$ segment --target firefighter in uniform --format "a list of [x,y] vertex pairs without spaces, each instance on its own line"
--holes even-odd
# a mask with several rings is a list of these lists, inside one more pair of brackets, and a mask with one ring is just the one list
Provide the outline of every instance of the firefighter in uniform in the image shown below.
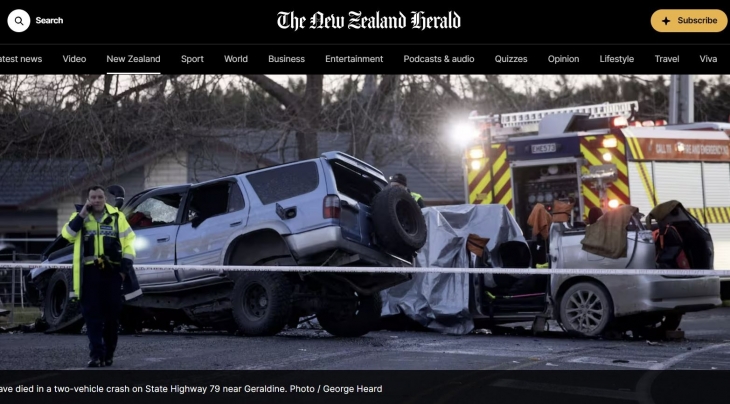
[[401,186],[406,188],[417,202],[420,208],[424,208],[425,204],[421,195],[417,193],[413,192],[407,188],[407,180],[404,174],[398,173],[390,177],[390,184],[394,186]]
[[106,203],[105,189],[100,186],[93,186],[88,191],[88,201],[82,206],[77,206],[78,211],[72,214],[69,221],[62,229],[62,236],[74,245],[73,266],[73,287],[69,298],[80,301],[82,314],[85,320],[90,347],[90,356],[89,367],[98,367],[111,366],[117,345],[119,322],[123,299],[130,300],[142,294],[133,267],[135,252],[133,245],[135,235],[123,214],[115,207]]

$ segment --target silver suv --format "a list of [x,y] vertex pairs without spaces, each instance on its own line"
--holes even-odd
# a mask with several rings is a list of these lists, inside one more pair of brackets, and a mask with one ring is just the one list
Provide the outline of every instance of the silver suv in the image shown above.
[[[368,164],[341,152],[329,152],[316,159],[279,165],[199,183],[150,189],[133,196],[122,209],[136,233],[136,265],[366,266],[413,267],[415,253],[425,244],[427,232],[425,220],[416,202],[404,188],[389,186],[382,172]],[[382,306],[379,292],[410,279],[410,274],[357,273],[249,272],[202,269],[198,270],[136,270],[143,295],[125,305],[122,324],[125,329],[153,328],[164,329],[180,324],[237,331],[250,335],[274,335],[288,325],[295,326],[302,317],[314,315],[325,330],[336,336],[362,336],[374,328],[379,320]],[[56,270],[43,267],[32,270],[25,283],[30,286],[28,291],[43,308],[43,319],[52,330],[78,331],[83,324],[78,307],[68,301],[68,289],[72,283],[71,270]],[[71,263],[72,247],[60,236],[46,251],[46,262]]]

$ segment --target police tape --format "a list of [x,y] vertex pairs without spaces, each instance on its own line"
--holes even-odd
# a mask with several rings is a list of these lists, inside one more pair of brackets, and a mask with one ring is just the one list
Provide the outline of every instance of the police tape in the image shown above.
[[[547,274],[556,275],[591,275],[600,276],[621,275],[625,276],[640,275],[676,276],[686,277],[711,276],[730,277],[730,270],[707,270],[641,269],[587,269],[529,268],[475,268],[431,267],[341,267],[319,266],[260,266],[250,265],[246,266],[228,265],[134,265],[135,271],[146,270],[167,271],[171,270],[190,271],[267,272],[338,273],[397,273],[401,274],[434,273],[467,274],[496,274],[529,275]],[[23,263],[0,263],[0,269],[34,269],[38,268],[71,269],[72,264],[61,264],[47,263],[41,264]]]

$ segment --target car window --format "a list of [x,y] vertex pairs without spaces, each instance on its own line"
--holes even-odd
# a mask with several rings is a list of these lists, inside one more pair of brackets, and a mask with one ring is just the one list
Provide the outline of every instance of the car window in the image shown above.
[[231,184],[228,203],[228,213],[235,212],[241,210],[245,207],[245,203],[242,192],[238,184]]
[[194,188],[190,192],[190,198],[185,219],[190,222],[197,217],[209,218],[224,214],[235,212],[243,209],[245,205],[243,195],[238,185],[229,181],[222,181]]
[[179,192],[174,194],[158,195],[151,197],[140,204],[134,209],[132,213],[128,215],[128,220],[133,229],[143,228],[157,226],[173,225],[176,221],[182,196]]
[[250,174],[246,177],[259,198],[264,205],[270,204],[311,192],[317,189],[319,185],[319,174],[318,165],[314,162],[303,162],[305,163],[294,164],[271,169],[257,173]]

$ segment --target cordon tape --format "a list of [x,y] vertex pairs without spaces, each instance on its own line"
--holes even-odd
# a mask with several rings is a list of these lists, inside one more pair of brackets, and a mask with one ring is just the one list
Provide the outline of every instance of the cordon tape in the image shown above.
[[[184,265],[134,265],[135,271],[144,270],[176,270],[250,272],[295,272],[350,273],[408,273],[412,274],[425,273],[476,274],[503,274],[524,275],[541,274],[564,275],[621,275],[625,276],[638,275],[680,276],[711,276],[730,277],[730,270],[689,270],[657,269],[566,269],[544,268],[454,268],[432,267],[339,267],[317,266],[242,266],[228,265],[214,266]],[[34,269],[39,268],[72,269],[72,264],[17,264],[0,263],[0,269]]]

